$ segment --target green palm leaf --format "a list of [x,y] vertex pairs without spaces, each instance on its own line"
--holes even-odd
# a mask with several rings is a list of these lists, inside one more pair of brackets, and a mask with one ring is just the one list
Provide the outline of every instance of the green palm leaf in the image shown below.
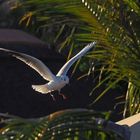
[[[138,3],[133,0],[130,1],[126,0],[114,0],[116,1],[108,0],[105,1],[101,0],[86,0],[88,1],[82,0],[41,0],[43,1],[35,0],[28,0],[22,3],[22,5],[27,11],[21,20],[21,24],[25,22],[29,27],[29,24],[38,28],[43,31],[46,30],[53,30],[53,34],[44,34],[48,36],[52,35],[51,36],[51,40],[47,39],[50,37],[42,36],[44,38],[54,46],[57,45],[57,46],[61,52],[67,46],[71,46],[71,43],[76,49],[80,49],[75,46],[81,46],[81,43],[85,43],[93,41],[98,41],[97,46],[90,57],[98,62],[97,65],[100,64],[100,67],[95,68],[100,71],[102,67],[106,68],[102,72],[105,77],[109,75],[111,82],[112,78],[116,85],[121,79],[128,83],[131,82],[139,91],[140,85],[139,79],[140,77],[139,67],[140,61],[140,40],[138,24],[140,20],[139,15],[139,7]],[[35,19],[34,22],[31,22],[30,18]],[[107,89],[100,94],[103,95]],[[51,41],[53,37],[55,41]],[[106,84],[103,81],[102,84]],[[99,96],[96,100],[102,96]],[[100,82],[99,80],[99,85],[101,85]],[[114,84],[111,85],[114,86]]]
[[83,109],[68,109],[70,110],[66,110],[57,112],[45,117],[33,119],[23,119],[18,117],[5,115],[6,114],[0,114],[3,119],[0,124],[4,125],[2,126],[0,130],[1,137],[5,140],[9,139],[20,140],[49,140],[53,139],[58,140],[62,139],[63,140],[99,140],[110,140],[114,139],[119,140],[123,140],[124,136],[124,135],[118,132],[114,129],[110,129],[107,125],[107,121],[106,121],[100,118],[106,118],[107,120],[108,114],[104,113],[97,113],[91,110]]

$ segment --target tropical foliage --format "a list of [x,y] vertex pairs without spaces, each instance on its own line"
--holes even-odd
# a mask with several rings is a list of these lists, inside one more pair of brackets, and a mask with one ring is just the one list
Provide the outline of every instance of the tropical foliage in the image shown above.
[[20,16],[24,13],[24,9],[21,9],[13,10],[10,8],[15,7],[16,4],[17,6],[16,0],[1,0],[0,3],[0,28],[16,28],[20,27],[17,25],[19,25],[18,23],[20,19]]
[[[37,119],[23,119],[18,117],[6,115],[4,114],[0,114],[3,119],[1,122],[2,125],[3,123],[3,127],[0,131],[1,134],[0,137],[3,140],[8,140],[12,139],[17,140],[92,140],[123,140],[124,138],[124,133],[121,134],[111,127],[111,129],[107,127],[107,121],[105,121],[101,118],[109,116],[102,113],[95,113],[95,112],[91,110],[81,109],[74,109],[72,110],[66,110],[57,112],[45,117]],[[100,117],[100,119],[97,119],[97,117]]]
[[34,28],[34,31],[40,31],[41,37],[46,39],[50,44],[60,51],[69,46],[71,47],[69,52],[68,59],[70,58],[74,49],[80,49],[77,47],[85,43],[93,41],[97,41],[97,46],[93,52],[88,57],[92,58],[88,66],[91,73],[93,73],[92,69],[94,68],[99,71],[98,79],[99,79],[98,85],[95,87],[91,93],[91,95],[93,94],[95,89],[108,82],[109,83],[105,90],[95,99],[93,103],[99,100],[110,88],[114,86],[121,81],[128,83],[127,93],[125,102],[124,117],[140,112],[140,105],[139,107],[140,97],[140,84],[139,80],[140,76],[139,72],[140,56],[140,36],[139,32],[140,12],[139,2],[132,0],[131,1],[125,0],[105,0],[107,1],[99,0],[47,0],[38,1],[40,0],[31,1],[33,0],[28,0],[22,3],[22,5],[26,10],[25,14],[21,17],[20,23],[26,24],[27,27]]
[[[15,10],[24,9],[20,17],[19,24],[21,26],[25,25],[25,29],[39,35],[44,40],[54,49],[63,53],[66,50],[70,50],[68,53],[68,60],[75,50],[79,50],[80,47],[89,42],[96,41],[97,45],[93,52],[89,54],[87,59],[85,60],[88,64],[87,66],[91,76],[94,75],[95,70],[99,72],[97,76],[98,82],[91,92],[91,98],[96,89],[105,84],[107,85],[104,91],[95,99],[91,105],[98,101],[109,89],[117,85],[120,81],[126,83],[127,85],[126,97],[124,101],[124,110],[123,115],[126,117],[134,114],[140,112],[140,81],[139,83],[140,75],[140,31],[139,27],[140,19],[140,5],[139,1],[133,0],[62,0],[30,0],[22,1],[22,0],[15,6],[11,8]],[[37,119],[27,120],[15,117],[1,121],[3,126],[0,130],[1,134],[1,139],[9,139],[12,135],[12,139],[30,139],[28,140],[37,139],[62,139],[61,136],[70,139],[88,139],[110,139],[106,135],[98,130],[99,134],[95,135],[95,130],[92,132],[94,126],[83,128],[87,130],[85,131],[79,128],[76,130],[78,124],[73,121],[75,120],[70,120],[71,113],[68,113],[68,117],[62,114],[61,118],[59,115],[52,121],[49,116]],[[81,117],[81,124],[86,124],[91,120],[91,116],[87,114],[86,119]],[[75,119],[80,119],[76,113]],[[59,135],[59,133],[63,133],[63,135]],[[50,131],[47,131],[48,127]],[[76,65],[77,68],[78,63]]]

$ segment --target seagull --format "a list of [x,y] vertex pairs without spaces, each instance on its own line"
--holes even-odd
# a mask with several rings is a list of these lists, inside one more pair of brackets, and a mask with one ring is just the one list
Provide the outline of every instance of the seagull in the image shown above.
[[1,51],[7,52],[10,56],[14,57],[23,62],[29,66],[37,72],[47,81],[49,81],[45,84],[41,85],[32,85],[32,88],[36,91],[43,94],[48,94],[49,92],[53,99],[55,100],[54,96],[51,93],[53,91],[58,91],[60,96],[61,94],[65,100],[66,97],[62,94],[60,93],[61,89],[67,84],[69,83],[69,77],[67,75],[68,70],[69,70],[73,63],[74,63],[80,58],[88,52],[92,47],[96,45],[96,42],[92,42],[86,46],[77,54],[64,64],[57,74],[56,73],[56,77],[50,70],[43,62],[36,58],[32,56],[26,54],[11,50],[2,48],[0,48],[0,52]]

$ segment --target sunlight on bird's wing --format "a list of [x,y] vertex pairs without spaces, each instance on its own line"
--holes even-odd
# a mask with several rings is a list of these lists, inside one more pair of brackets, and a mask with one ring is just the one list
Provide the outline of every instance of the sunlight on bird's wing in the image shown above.
[[40,74],[44,79],[48,81],[55,80],[56,78],[54,74],[49,70],[50,69],[46,67],[48,66],[46,66],[38,59],[29,55],[22,53],[20,53],[15,51],[7,50],[9,49],[0,48],[0,51],[4,51],[9,53],[11,56],[15,57],[28,65]]
[[73,57],[66,63],[65,64],[59,71],[57,74],[57,76],[66,75],[72,64],[85,54],[86,54],[86,52],[90,50],[96,43],[97,42],[93,42],[89,44],[81,50],[78,54]]

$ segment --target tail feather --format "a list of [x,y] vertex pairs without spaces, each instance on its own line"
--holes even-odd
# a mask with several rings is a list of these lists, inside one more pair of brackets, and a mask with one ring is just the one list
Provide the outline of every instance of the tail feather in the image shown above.
[[46,84],[42,85],[32,85],[32,87],[34,90],[43,94],[49,93],[50,91],[47,86]]

